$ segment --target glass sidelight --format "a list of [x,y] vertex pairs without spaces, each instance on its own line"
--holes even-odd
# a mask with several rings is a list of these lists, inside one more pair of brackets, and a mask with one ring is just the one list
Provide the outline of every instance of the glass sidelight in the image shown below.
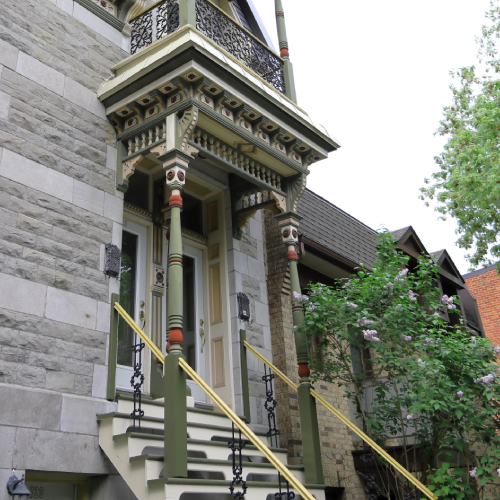
[[[146,292],[147,244],[147,227],[124,219],[124,229],[122,233],[122,247],[119,303],[141,328],[148,330],[145,306]],[[123,389],[131,390],[131,378],[133,374],[134,356],[132,348],[136,341],[136,335],[128,324],[120,317],[118,324],[117,364],[116,379],[116,386]]]
[[[139,237],[136,235],[124,230],[122,238],[122,246],[120,292],[120,304],[131,317],[135,317],[136,303],[136,291],[138,244]],[[135,335],[131,327],[124,321],[120,318],[118,329],[118,341],[117,364],[132,367],[132,351],[131,347],[135,342]]]

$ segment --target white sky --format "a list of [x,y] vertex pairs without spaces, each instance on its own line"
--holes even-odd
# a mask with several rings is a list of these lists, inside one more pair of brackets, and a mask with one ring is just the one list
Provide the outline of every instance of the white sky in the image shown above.
[[[468,252],[456,247],[455,221],[437,221],[439,215],[417,198],[424,179],[438,169],[433,159],[441,150],[444,140],[433,135],[439,124],[443,107],[451,103],[449,70],[475,63],[476,45],[474,37],[480,34],[490,0],[423,0],[411,2],[407,0],[283,0],[291,58],[294,68],[298,103],[315,121],[324,125],[329,132],[340,140],[342,147],[326,160],[316,164],[308,178],[308,187],[374,229],[384,226],[392,231],[412,224],[429,253],[446,247],[461,273],[467,272],[469,265],[463,256]],[[253,0],[270,36],[278,48],[273,0]]]

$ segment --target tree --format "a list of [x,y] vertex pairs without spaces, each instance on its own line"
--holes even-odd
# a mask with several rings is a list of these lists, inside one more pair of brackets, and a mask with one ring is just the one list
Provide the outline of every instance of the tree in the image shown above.
[[473,249],[473,253],[467,256],[474,268],[483,262],[492,264],[488,254],[495,260],[500,259],[500,108],[500,60],[497,48],[500,37],[500,6],[498,0],[491,0],[490,10],[485,14],[490,23],[482,28],[482,36],[477,38],[478,46],[478,66],[469,66],[450,73],[458,82],[450,86],[453,94],[452,105],[444,108],[444,116],[436,133],[448,139],[444,149],[435,159],[440,170],[432,175],[432,180],[424,179],[428,187],[421,188],[421,200],[437,199],[438,205],[436,209],[444,218],[448,215],[458,220],[459,247]]
[[[500,386],[495,354],[499,351],[487,339],[473,337],[461,319],[455,327],[443,320],[443,308],[451,314],[459,314],[455,297],[440,296],[437,269],[432,260],[422,256],[415,269],[407,270],[409,258],[394,249],[395,242],[387,232],[379,236],[376,261],[370,271],[361,266],[352,278],[339,281],[338,286],[311,285],[308,296],[295,297],[304,303],[306,314],[306,333],[316,351],[311,363],[313,379],[335,383],[344,388],[363,430],[383,447],[397,436],[402,444],[399,461],[437,492],[439,499],[484,498],[489,488],[499,488],[500,462]],[[397,499],[418,498],[409,496],[405,484],[394,477],[377,484],[369,477],[372,489],[378,489],[389,498],[388,490],[397,490]],[[389,471],[378,461],[376,466],[385,472],[379,477],[386,477]]]

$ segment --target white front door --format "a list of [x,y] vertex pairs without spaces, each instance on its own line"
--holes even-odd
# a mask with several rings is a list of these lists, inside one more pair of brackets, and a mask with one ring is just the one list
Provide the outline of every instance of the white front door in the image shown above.
[[[122,236],[121,272],[120,285],[120,296],[119,303],[141,328],[144,328],[145,322],[146,284],[147,253],[147,227],[141,225],[125,219]],[[117,357],[116,386],[121,389],[132,390],[131,381],[133,374],[133,355],[132,346],[137,343],[137,336],[120,316],[118,326],[118,342]],[[143,366],[145,357],[143,352],[142,360]]]
[[[183,257],[184,295],[183,299],[184,309],[183,314],[184,318],[183,339],[183,352],[189,365],[206,381],[205,359],[209,347],[205,340],[207,337],[204,314],[203,289],[203,250],[184,244],[183,247]],[[206,395],[195,382],[188,380],[188,384],[191,389],[195,401],[206,402]]]

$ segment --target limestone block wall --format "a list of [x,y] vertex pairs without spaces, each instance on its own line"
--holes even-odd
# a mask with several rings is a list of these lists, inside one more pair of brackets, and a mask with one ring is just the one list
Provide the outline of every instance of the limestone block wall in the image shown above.
[[[122,194],[115,191],[116,155],[116,136],[95,93],[99,84],[111,75],[110,67],[127,56],[128,38],[73,0],[1,0],[0,33],[0,401],[0,483],[4,485],[11,469],[105,474],[110,472],[110,465],[98,447],[96,413],[110,410],[113,405],[104,400],[107,375],[107,352],[111,293],[118,291],[117,280],[106,280],[103,274],[103,245],[110,242],[120,245],[123,209]],[[7,495],[4,486],[0,491],[1,500]]]
[[[271,335],[265,274],[262,217],[261,212],[252,217],[244,229],[240,240],[233,238],[229,191],[227,191],[225,201],[226,207],[226,234],[228,249],[228,262],[233,370],[236,410],[238,414],[243,414],[243,403],[241,387],[240,342],[240,329],[246,329],[248,342],[255,347],[267,358],[271,358]],[[262,377],[264,373],[264,364],[248,353],[249,388],[250,396],[251,422],[254,427],[264,425],[267,432],[267,413],[264,407],[265,395],[265,387]],[[238,318],[237,292],[244,292],[250,298],[250,322],[242,322]]]
[[[265,212],[263,218],[266,254],[266,271],[271,330],[273,363],[298,385],[298,369],[294,339],[288,266],[285,249],[277,223],[269,212]],[[355,470],[351,451],[355,448],[351,432],[343,424],[319,404],[317,408],[325,485],[333,487],[345,487],[344,500],[365,500],[365,495],[363,482]],[[280,430],[281,446],[288,448],[289,464],[302,465],[302,439],[297,394],[289,389],[287,385],[278,380],[276,386],[278,405],[278,426]],[[316,390],[345,415],[349,417],[349,405],[344,390],[333,384],[322,382],[316,385]]]

